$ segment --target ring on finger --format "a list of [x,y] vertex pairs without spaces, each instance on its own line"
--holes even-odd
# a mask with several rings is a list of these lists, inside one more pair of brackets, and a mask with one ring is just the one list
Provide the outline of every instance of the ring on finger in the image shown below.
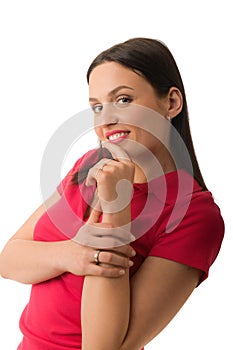
[[105,159],[103,162],[103,163],[99,169],[102,170],[103,170],[103,168],[111,162],[112,162],[112,159]]
[[96,265],[99,265],[100,264],[99,257],[101,250],[97,250],[94,255],[94,261]]
[[112,161],[111,160],[110,158],[107,162],[107,160],[104,162],[103,163],[100,167],[97,168],[96,178],[98,175],[99,171],[102,171],[105,166],[110,162],[108,161]]

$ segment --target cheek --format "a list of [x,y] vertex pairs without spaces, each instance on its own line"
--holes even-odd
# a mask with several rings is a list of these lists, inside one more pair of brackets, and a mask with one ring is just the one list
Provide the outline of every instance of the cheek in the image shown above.
[[97,136],[101,139],[103,138],[103,133],[101,128],[99,127],[95,127],[94,130]]
[[142,142],[143,143],[149,143],[147,142],[151,143],[154,138],[151,134],[144,130],[140,128],[135,129],[135,130],[138,140]]
[[160,143],[158,139],[153,135],[152,134],[145,131],[141,131],[140,134],[140,140],[143,145],[147,148],[152,151],[157,148],[159,143]]

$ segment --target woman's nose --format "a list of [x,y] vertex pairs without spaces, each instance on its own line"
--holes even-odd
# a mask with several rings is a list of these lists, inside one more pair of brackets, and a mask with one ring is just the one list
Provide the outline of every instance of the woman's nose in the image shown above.
[[119,122],[119,118],[117,114],[117,110],[113,103],[107,103],[109,104],[104,104],[102,110],[100,114],[99,122],[103,125],[117,124]]

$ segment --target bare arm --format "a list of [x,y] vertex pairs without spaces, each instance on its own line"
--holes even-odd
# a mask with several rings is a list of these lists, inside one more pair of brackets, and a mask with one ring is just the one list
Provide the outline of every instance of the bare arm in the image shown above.
[[2,277],[9,278],[24,283],[35,283],[54,277],[60,273],[59,266],[56,261],[61,249],[61,246],[59,242],[55,244],[54,243],[40,242],[33,241],[33,233],[35,224],[44,212],[46,206],[49,206],[56,202],[59,198],[59,194],[56,192],[48,201],[46,204],[42,204],[29,218],[15,234],[11,238],[7,243],[0,256],[0,271]]
[[48,207],[55,203],[59,198],[59,194],[55,193],[49,200],[49,202],[40,206],[8,242],[4,248],[0,256],[0,273],[2,277],[15,280],[22,283],[33,284],[41,282],[55,277],[65,272],[70,272],[77,275],[91,275],[111,277],[119,277],[119,271],[123,268],[129,268],[129,259],[132,250],[128,247],[119,248],[119,254],[107,251],[102,253],[101,258],[109,265],[103,266],[96,266],[93,262],[93,258],[95,250],[89,247],[83,246],[71,240],[67,240],[58,242],[41,242],[33,240],[33,233],[35,224],[40,217],[44,212],[46,207]]
[[[130,295],[129,270],[126,270],[124,274],[119,279],[111,279],[103,277],[89,276],[85,277],[82,296],[82,308],[81,312],[82,316],[82,349],[85,350],[115,349],[115,344],[123,342],[128,327],[130,310]],[[112,224],[116,227],[126,224],[130,221],[130,208],[129,206],[119,214],[103,214],[103,222],[108,222]]]
[[[129,301],[129,288],[126,280],[127,276],[114,281],[116,284],[109,285],[104,277],[102,281],[90,277],[85,279],[84,297],[83,302],[88,305],[83,307],[83,312],[86,312],[83,318],[84,334],[84,350],[90,350],[94,348],[97,350],[139,350],[155,337],[167,325],[180,309],[195,288],[201,276],[201,271],[194,269],[182,264],[156,257],[148,257],[139,270],[131,280],[130,295]],[[92,289],[88,292],[88,287]]]
[[131,282],[131,309],[129,327],[123,343],[119,346],[117,345],[116,349],[121,350],[131,349],[134,350],[139,350],[160,333],[167,325],[177,313],[184,304],[197,285],[202,275],[202,271],[190,267],[173,261],[157,257],[148,257],[133,278]]
[[[82,323],[82,350],[90,350],[94,349],[99,350],[116,349],[116,344],[122,344],[128,328],[130,312],[130,294],[129,273],[128,271],[117,280],[106,279],[105,277],[99,278],[86,276],[84,283],[82,297],[81,319]],[[134,172],[134,165],[129,161],[111,161],[99,172],[95,176],[97,183],[98,196],[103,213],[102,222],[112,224],[115,228],[125,225],[130,225],[131,219],[130,204],[119,206],[119,210],[111,213],[111,203],[116,199],[120,199],[118,203],[127,203],[125,196],[126,192],[120,192],[119,197],[116,191],[116,186],[121,179],[126,179],[132,183]]]

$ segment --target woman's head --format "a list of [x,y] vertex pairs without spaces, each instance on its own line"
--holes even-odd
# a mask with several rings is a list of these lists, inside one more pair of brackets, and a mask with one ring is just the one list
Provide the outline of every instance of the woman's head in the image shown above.
[[[182,108],[172,116],[172,124],[181,136],[188,151],[192,162],[194,176],[203,188],[206,189],[206,186],[202,177],[196,157],[191,136],[190,130],[186,97],[183,82],[179,70],[173,57],[167,46],[160,41],[154,39],[142,38],[134,38],[113,46],[99,54],[90,65],[87,74],[87,79],[89,84],[91,74],[95,68],[106,62],[115,62],[129,69],[142,75],[153,88],[157,97],[161,99],[166,98],[171,91],[171,89],[175,89],[180,92],[182,103]],[[182,159],[182,148],[178,150],[176,145],[176,150],[178,159]],[[171,139],[170,142],[172,149],[173,143],[176,141]]]
[[[144,38],[135,38],[116,45],[104,51],[96,57],[90,66],[87,73],[87,79],[89,83],[93,72],[94,75],[95,68],[99,67],[105,63],[114,62],[130,70],[144,78],[150,85],[153,89],[156,101],[170,101],[171,93],[180,101],[180,106],[176,105],[176,110],[168,113],[172,118],[172,124],[177,130],[184,142],[189,152],[193,167],[194,176],[205,190],[206,188],[198,164],[195,154],[189,127],[188,114],[185,92],[182,80],[176,63],[169,49],[161,42],[157,40]],[[162,104],[162,109],[157,111],[165,116],[166,108],[163,110],[164,104]],[[175,141],[171,139],[170,144],[172,148]],[[177,153],[181,153],[182,149],[177,149],[174,144]],[[103,76],[102,83],[104,84],[106,76]],[[177,158],[182,159],[182,155],[179,154]]]
[[182,99],[181,94],[177,88],[172,87],[167,95],[161,96],[158,95],[153,87],[141,73],[133,70],[117,62],[104,62],[94,68],[90,76],[89,83],[90,103],[95,115],[95,131],[101,141],[105,141],[117,144],[126,151],[134,163],[138,162],[139,156],[144,158],[143,166],[145,171],[151,153],[153,159],[157,159],[160,165],[158,170],[158,164],[156,167],[157,173],[154,172],[154,176],[161,171],[166,173],[174,170],[174,164],[168,151],[169,147],[169,138],[170,124],[163,118],[169,114],[172,117],[176,116],[182,108]]

